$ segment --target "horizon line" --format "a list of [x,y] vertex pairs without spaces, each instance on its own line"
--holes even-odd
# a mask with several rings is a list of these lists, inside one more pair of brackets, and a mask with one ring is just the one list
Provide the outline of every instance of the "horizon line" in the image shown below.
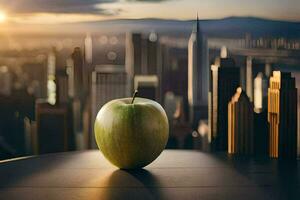
[[[160,18],[151,17],[147,18],[128,18],[112,19],[94,20],[90,20],[74,22],[51,23],[42,24],[40,23],[25,23],[11,22],[7,22],[2,25],[11,25],[15,24],[24,25],[54,25],[73,24],[87,23],[98,22],[103,22],[118,21],[122,21],[129,20],[127,21],[144,20],[152,20],[171,21],[176,21],[187,22],[194,21],[198,20],[196,18],[192,19],[186,19],[166,18]],[[243,19],[249,18],[250,19],[254,19],[270,21],[279,22],[296,23],[300,23],[300,20],[291,20],[285,19],[273,18],[254,16],[249,15],[247,16],[238,16],[232,15],[232,16],[216,18],[199,18],[199,21],[207,21],[222,20],[238,18]]]

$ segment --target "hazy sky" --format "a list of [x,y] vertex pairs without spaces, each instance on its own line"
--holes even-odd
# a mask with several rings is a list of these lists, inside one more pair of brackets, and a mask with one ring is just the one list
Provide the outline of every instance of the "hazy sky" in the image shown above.
[[2,22],[35,23],[55,23],[100,20],[127,18],[154,18],[177,19],[194,19],[198,11],[200,19],[210,19],[221,18],[231,16],[253,16],[266,18],[287,20],[300,21],[300,0],[0,0],[0,21],[2,17]]

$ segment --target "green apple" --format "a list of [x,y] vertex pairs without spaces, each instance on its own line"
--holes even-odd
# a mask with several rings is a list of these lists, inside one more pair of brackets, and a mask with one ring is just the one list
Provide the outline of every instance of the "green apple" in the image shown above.
[[141,168],[149,164],[158,157],[165,147],[168,139],[169,131],[168,119],[164,110],[161,105],[154,101],[149,99],[135,97],[137,92],[135,92],[133,98],[126,98],[113,100],[107,103],[102,107],[97,115],[94,128],[96,141],[99,148],[107,159],[114,165],[122,169],[128,169]]

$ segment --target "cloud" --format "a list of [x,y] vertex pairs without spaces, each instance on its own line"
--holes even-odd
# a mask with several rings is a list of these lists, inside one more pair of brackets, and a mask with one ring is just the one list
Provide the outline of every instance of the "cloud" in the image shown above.
[[[101,4],[106,3],[113,3],[121,1],[119,0],[0,0],[0,9],[3,9],[8,12],[16,14],[28,14],[41,13],[68,14],[72,13],[81,14],[93,14],[110,15],[114,12],[116,15],[116,11],[112,11],[101,8]],[[130,2],[159,2],[166,1],[168,0],[124,0]],[[117,10],[118,13],[121,10]]]
[[0,9],[4,9],[6,11],[10,13],[19,14],[29,14],[40,13],[67,14],[73,13],[76,14],[94,14],[109,15],[113,12],[100,8],[102,7],[98,6],[104,3],[113,3],[119,0],[0,0]]
[[157,2],[170,1],[168,0],[128,0],[126,1],[133,2]]

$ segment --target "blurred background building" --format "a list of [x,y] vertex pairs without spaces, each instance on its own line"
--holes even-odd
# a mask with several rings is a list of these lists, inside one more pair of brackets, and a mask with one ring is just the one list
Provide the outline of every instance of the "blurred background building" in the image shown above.
[[254,149],[253,123],[253,106],[250,101],[249,98],[243,90],[239,86],[236,92],[233,96],[229,102],[228,107],[228,153],[232,154],[249,155],[253,155]]
[[295,78],[291,77],[291,73],[282,72],[278,71],[274,71],[273,75],[270,79],[270,86],[268,90],[268,111],[269,133],[269,153],[270,157],[274,158],[287,159],[295,159],[297,156],[297,90],[295,87]]
[[207,42],[200,28],[198,16],[197,17],[196,25],[189,39],[188,46],[188,90],[189,112],[189,120],[193,127],[197,126],[200,119],[207,119],[208,92],[209,68],[208,59]]

